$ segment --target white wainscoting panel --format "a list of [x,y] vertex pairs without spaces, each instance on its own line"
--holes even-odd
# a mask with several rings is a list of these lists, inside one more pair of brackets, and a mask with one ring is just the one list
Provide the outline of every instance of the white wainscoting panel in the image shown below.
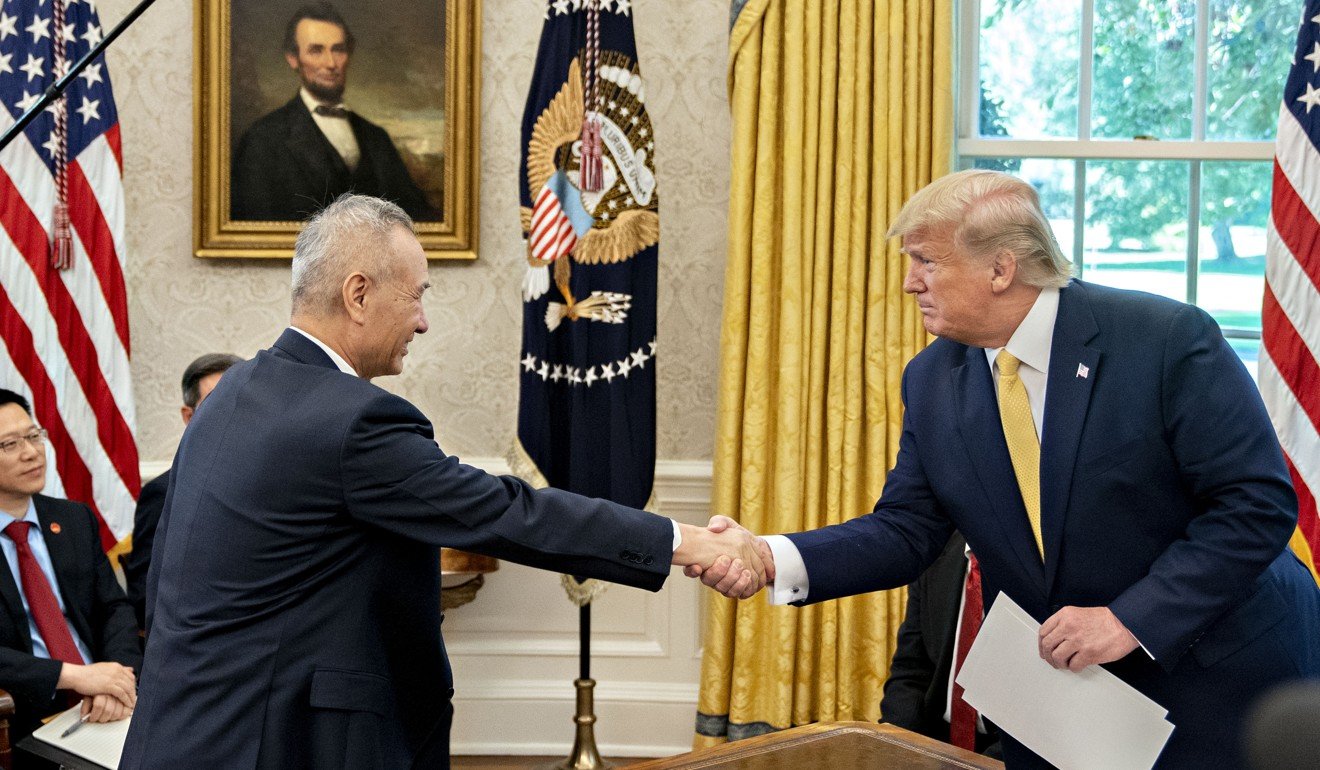
[[[474,602],[446,613],[444,635],[456,682],[455,717],[451,741],[453,754],[568,755],[574,736],[575,693],[573,683],[578,671],[578,611],[561,588],[558,575],[502,562],[499,571],[488,575]],[[639,757],[665,756],[690,750],[694,727],[700,664],[705,589],[676,570],[659,593],[611,585],[592,606],[592,675],[595,680],[596,743],[604,755]],[[710,514],[710,462],[662,461],[657,464],[656,493],[662,513],[685,523],[704,524]],[[504,461],[468,458],[464,461],[495,473],[508,472]]]

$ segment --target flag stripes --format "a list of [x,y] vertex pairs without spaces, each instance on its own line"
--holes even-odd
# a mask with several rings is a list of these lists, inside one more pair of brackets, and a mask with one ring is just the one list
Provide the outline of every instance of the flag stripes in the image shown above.
[[[72,84],[62,105],[57,103],[40,116],[0,155],[0,365],[0,385],[29,396],[36,420],[49,432],[47,491],[89,504],[98,515],[102,543],[108,549],[131,530],[134,505],[140,486],[130,365],[130,338],[125,280],[122,151],[116,108],[104,62],[100,60]],[[7,129],[54,79],[57,56],[49,36],[11,32],[0,23],[0,55],[7,60],[37,62],[39,66],[17,72],[0,68],[0,130]],[[37,27],[63,13],[63,51],[69,63],[86,53],[102,30],[93,5],[60,0],[9,0],[2,11]],[[72,265],[64,270],[53,268],[50,254],[59,191],[56,178],[61,155],[67,151],[65,189],[72,243]],[[60,109],[67,119],[55,120]]]

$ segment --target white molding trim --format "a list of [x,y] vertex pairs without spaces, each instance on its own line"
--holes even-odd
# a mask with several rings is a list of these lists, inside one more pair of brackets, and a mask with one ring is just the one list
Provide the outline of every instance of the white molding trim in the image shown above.
[[[564,657],[578,657],[580,650],[577,638],[548,639],[531,636],[486,635],[479,632],[450,632],[445,635],[445,647],[449,656],[466,655],[526,657],[533,656]],[[591,643],[592,659],[617,658],[667,658],[671,654],[659,642],[652,639],[641,641],[604,640],[594,637]]]
[[[572,737],[570,731],[568,743],[561,741],[530,742],[513,744],[501,741],[464,741],[451,739],[451,756],[489,756],[494,755],[517,756],[563,756],[568,754],[568,747]],[[691,745],[643,744],[630,744],[603,742],[597,740],[598,752],[604,756],[630,758],[663,758],[692,751]]]
[[[562,680],[524,679],[520,680],[490,680],[475,683],[459,682],[456,686],[454,701],[506,701],[575,702],[576,694],[572,682]],[[594,690],[594,700],[599,703],[675,704],[695,707],[698,699],[698,688],[697,684],[647,681],[598,681]]]

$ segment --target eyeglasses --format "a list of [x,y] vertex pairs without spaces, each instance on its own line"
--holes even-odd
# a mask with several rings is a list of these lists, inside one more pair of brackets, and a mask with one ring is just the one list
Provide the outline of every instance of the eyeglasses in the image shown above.
[[23,443],[25,442],[37,449],[43,448],[47,433],[46,429],[39,428],[26,435],[11,439],[0,441],[0,454],[12,454],[18,451]]

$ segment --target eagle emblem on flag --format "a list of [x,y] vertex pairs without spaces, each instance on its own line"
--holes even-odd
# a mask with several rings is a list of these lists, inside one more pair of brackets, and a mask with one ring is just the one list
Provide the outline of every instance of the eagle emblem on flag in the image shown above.
[[[549,1],[522,127],[522,161],[519,178],[521,223],[526,243],[526,263],[520,288],[524,304],[517,441],[509,461],[515,473],[538,485],[551,486],[636,507],[654,507],[656,304],[659,223],[654,140],[634,39],[630,4],[621,0],[555,0]],[[572,599],[588,603],[601,584],[564,579]]]

